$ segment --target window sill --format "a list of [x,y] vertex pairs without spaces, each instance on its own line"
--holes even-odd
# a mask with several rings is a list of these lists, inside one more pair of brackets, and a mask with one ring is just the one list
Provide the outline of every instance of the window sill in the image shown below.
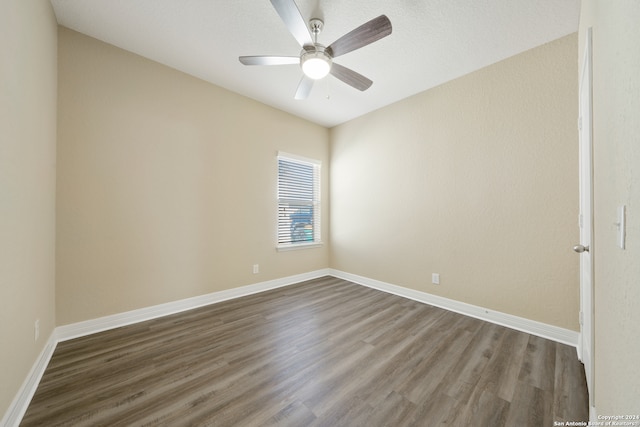
[[280,245],[276,247],[277,251],[287,251],[303,249],[307,249],[319,247],[323,246],[323,242],[312,242],[308,243],[300,243],[294,244]]

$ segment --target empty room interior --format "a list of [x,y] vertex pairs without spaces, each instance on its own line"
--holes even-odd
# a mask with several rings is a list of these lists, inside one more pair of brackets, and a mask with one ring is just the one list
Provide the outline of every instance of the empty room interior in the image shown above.
[[[640,3],[632,0],[438,1],[213,0],[208,1],[2,0],[0,14],[0,425],[334,425],[542,425],[640,425],[640,26]],[[312,78],[305,66],[318,58],[331,75]]]

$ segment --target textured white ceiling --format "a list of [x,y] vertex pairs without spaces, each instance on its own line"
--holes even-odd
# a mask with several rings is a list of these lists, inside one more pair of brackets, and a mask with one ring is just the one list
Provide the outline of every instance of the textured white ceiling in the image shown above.
[[388,15],[394,32],[389,36],[361,49],[337,58],[336,62],[364,75],[375,82],[368,91],[360,92],[330,76],[316,83],[308,100],[296,101],[293,97],[302,74],[298,65],[268,66],[243,66],[237,58],[243,55],[272,55],[297,56],[301,49],[268,0],[51,0],[59,24],[200,78],[243,95],[325,126],[331,127],[578,30],[580,0],[295,0],[305,20],[317,16],[326,23],[318,41],[326,46],[354,28],[381,14]]

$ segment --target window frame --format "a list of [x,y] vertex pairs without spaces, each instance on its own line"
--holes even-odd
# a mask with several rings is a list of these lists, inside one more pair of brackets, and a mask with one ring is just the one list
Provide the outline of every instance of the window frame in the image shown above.
[[[276,247],[278,251],[283,251],[318,247],[323,245],[321,230],[321,222],[322,218],[321,207],[321,171],[322,161],[281,151],[278,151],[276,159],[277,176],[276,181],[276,213],[277,217],[276,222]],[[281,160],[287,162],[313,167],[313,195],[311,200],[301,200],[302,204],[307,204],[313,208],[312,216],[313,230],[313,240],[294,242],[281,242],[281,228],[287,226],[282,223],[281,209],[283,205],[288,205],[295,200],[282,198],[280,192],[281,183],[280,164]]]

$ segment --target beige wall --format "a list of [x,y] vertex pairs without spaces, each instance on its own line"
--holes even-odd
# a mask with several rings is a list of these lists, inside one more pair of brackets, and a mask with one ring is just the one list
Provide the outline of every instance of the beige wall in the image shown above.
[[[56,23],[50,3],[46,0],[28,1],[10,0],[0,2],[0,419],[8,408],[55,326],[55,256],[54,251],[55,229],[55,153],[56,131]],[[40,339],[34,341],[34,322],[40,318]]]
[[[578,58],[582,59],[586,30],[593,27],[594,220],[595,318],[595,405],[598,415],[640,414],[640,299],[640,51],[639,47],[640,33],[640,2],[633,0],[606,1],[602,0],[583,0],[579,34],[581,47]],[[625,251],[616,246],[616,212],[619,205],[627,205],[627,242]]]
[[[281,150],[324,161],[324,199],[328,188],[328,130],[65,28],[59,28],[59,96],[57,240],[57,325],[61,325],[328,267],[328,247],[282,252],[275,251],[277,150]],[[323,239],[328,242],[328,203],[324,203]],[[260,264],[260,274],[252,274],[252,264]]]
[[[0,324],[2,347],[17,350],[0,354],[0,414],[7,408],[56,323],[61,325],[331,266],[338,269],[567,328],[577,330],[578,292],[577,257],[568,250],[577,240],[577,36],[568,36],[335,128],[331,131],[64,28],[57,29],[48,1],[35,2],[6,1],[0,10],[1,85],[0,197],[2,237],[0,244]],[[278,149],[323,160],[323,238],[327,243],[323,248],[284,252],[275,251],[275,155]],[[56,182],[56,38],[58,42],[58,173]],[[42,337],[33,343],[33,321],[40,317]],[[441,286],[430,285],[431,272],[441,273]],[[633,314],[611,319],[624,324]],[[254,263],[260,264],[261,274],[251,274]],[[632,292],[626,282],[618,291]],[[328,231],[331,202],[331,237]]]
[[[331,265],[336,269],[573,330],[578,330],[578,258],[570,248],[578,240],[577,133],[577,38],[574,34],[521,54],[332,129],[331,136]],[[441,274],[441,285],[431,285],[431,273]]]

